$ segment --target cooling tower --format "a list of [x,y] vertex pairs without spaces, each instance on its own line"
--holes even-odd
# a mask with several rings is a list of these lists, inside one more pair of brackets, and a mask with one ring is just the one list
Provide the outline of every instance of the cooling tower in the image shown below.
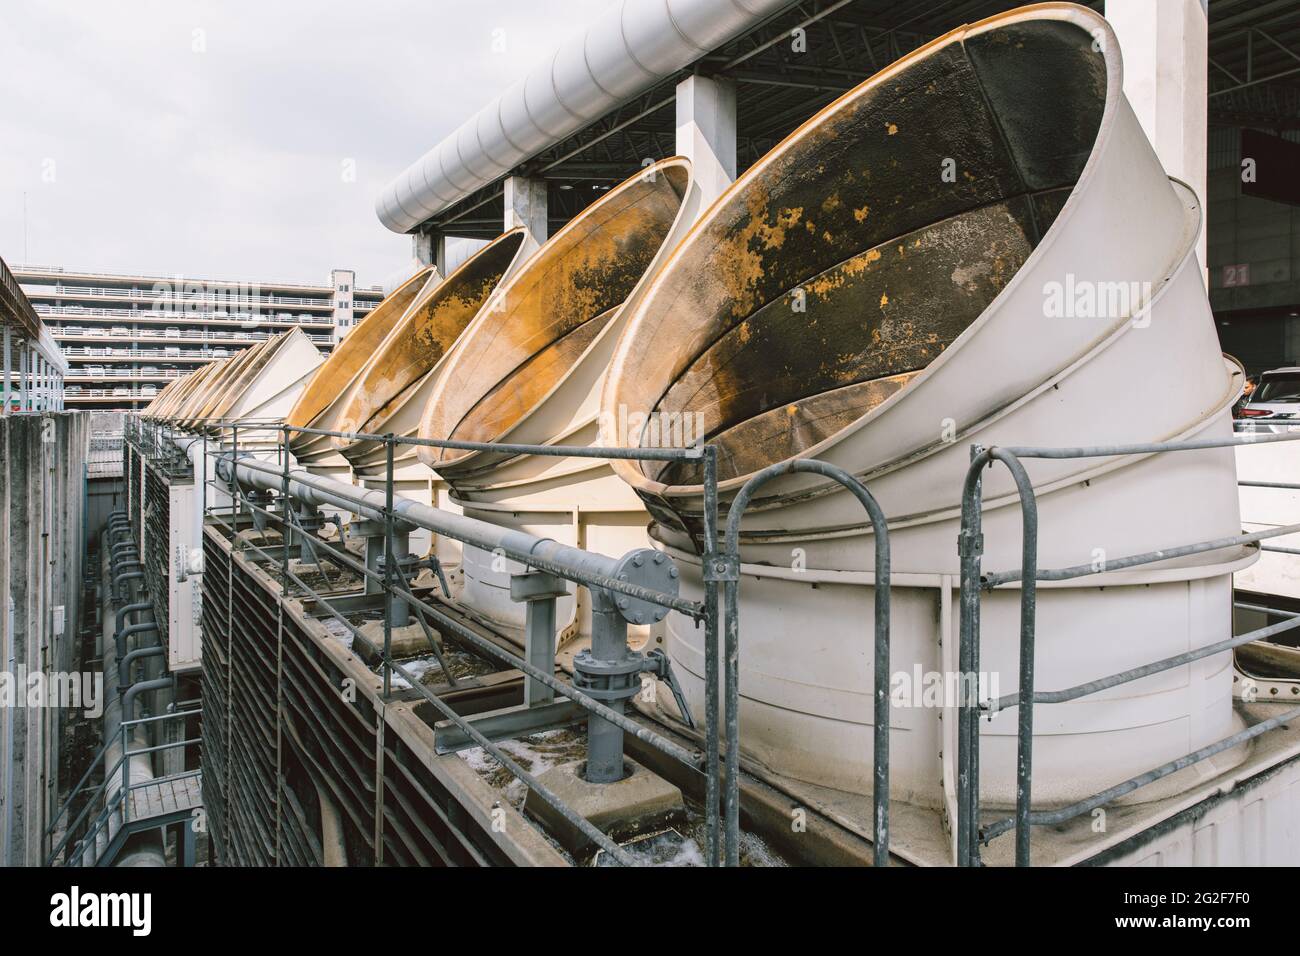
[[[766,466],[800,456],[833,463],[864,480],[888,516],[892,558],[892,792],[894,799],[954,811],[956,694],[925,700],[917,681],[957,673],[958,532],[962,485],[974,444],[1067,446],[1228,436],[1242,369],[1222,359],[1194,248],[1203,210],[1192,190],[1167,177],[1123,94],[1118,41],[1103,18],[1080,6],[1047,3],[999,15],[936,39],[855,88],[813,117],[740,177],[674,250],[627,320],[602,397],[603,415],[643,425],[627,442],[642,445],[652,428],[694,417],[718,448],[723,511],[747,478]],[[852,495],[818,475],[780,477],[760,490],[741,524],[740,673],[742,751],[787,778],[863,795],[871,790],[873,543],[867,515]],[[1220,449],[1157,456],[1025,462],[1038,497],[1040,568],[1083,565],[1241,532],[1232,451]],[[1256,554],[1240,548],[1040,586],[1037,613],[1037,689],[1060,689],[1223,639],[1231,633],[1231,574]],[[1038,706],[1034,716],[1034,798],[1040,806],[1076,799],[1233,733],[1230,655],[1222,654],[1070,703]],[[683,567],[683,593],[699,600],[702,487],[694,462],[613,465],[653,515],[652,538]],[[1000,587],[982,598],[982,662],[987,696],[1017,691],[1019,591]],[[985,572],[1020,567],[1020,510],[1013,482],[1001,465],[983,473]],[[1015,710],[981,722],[981,782],[986,806],[1014,803]],[[668,618],[668,652],[697,714],[703,710],[704,631],[675,613]]]
[[[466,331],[435,382],[418,431],[421,438],[508,443],[591,445],[598,443],[598,396],[624,316],[624,303],[631,301],[689,224],[682,202],[691,188],[689,162],[675,157],[659,162],[609,191],[548,240],[504,286]],[[645,543],[646,516],[639,501],[602,460],[529,456],[420,448],[420,458],[451,486],[452,496],[466,514],[607,554],[622,554]],[[524,606],[509,599],[509,577],[523,569],[514,563],[468,547],[464,549],[462,604],[508,631],[515,632],[523,625]],[[561,640],[588,630],[589,610],[562,598],[557,615]]]

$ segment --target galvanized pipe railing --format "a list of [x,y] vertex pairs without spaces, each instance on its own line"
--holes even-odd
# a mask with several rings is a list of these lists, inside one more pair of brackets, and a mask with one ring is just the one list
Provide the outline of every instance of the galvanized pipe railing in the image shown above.
[[[1031,862],[1031,827],[1063,823],[1136,789],[1299,718],[1298,707],[1067,806],[1049,811],[1032,811],[1033,705],[1070,701],[1300,627],[1300,616],[1180,654],[1056,691],[1035,691],[1034,678],[1035,617],[1038,582],[1066,580],[1239,546],[1300,532],[1300,523],[1107,560],[1104,567],[1089,564],[1053,569],[1037,568],[1037,508],[1035,492],[1021,459],[1103,458],[1232,447],[1300,440],[1300,433],[1240,436],[1180,441],[1053,448],[1035,447],[973,448],[962,497],[960,616],[960,669],[957,863],[964,866],[981,865],[979,846],[1012,829],[1016,830],[1015,865],[1026,866]],[[978,701],[979,621],[980,592],[1012,582],[1021,582],[1019,687],[1017,693],[989,701]],[[1016,807],[1013,815],[981,826],[979,804],[979,714],[991,714],[1018,706]],[[982,502],[981,471],[995,461],[1003,463],[1011,473],[1018,489],[1022,516],[1022,568],[982,575],[983,538],[979,525]],[[1300,489],[1300,484],[1243,482],[1244,486]]]
[[843,469],[820,460],[796,459],[776,464],[758,472],[743,485],[727,512],[726,551],[705,556],[705,581],[724,582],[726,614],[725,644],[726,706],[726,854],[728,867],[739,865],[739,612],[738,595],[740,574],[739,539],[741,518],[753,495],[767,482],[789,474],[808,473],[830,478],[850,492],[865,508],[872,524],[875,549],[873,687],[873,864],[878,867],[888,866],[890,685],[890,545],[885,514],[864,484]]
[[[206,438],[172,438],[190,457],[211,455],[218,463],[211,484],[230,494],[233,514],[248,511],[283,528],[280,566],[285,579],[313,597],[321,608],[383,659],[386,695],[391,689],[391,674],[396,672],[448,719],[591,840],[623,864],[633,860],[610,839],[567,806],[391,657],[391,609],[397,596],[418,615],[422,624],[432,621],[470,645],[574,702],[600,721],[608,723],[691,768],[704,769],[706,777],[706,856],[718,860],[719,805],[716,797],[720,789],[716,728],[707,756],[691,751],[487,640],[432,603],[416,596],[400,574],[394,576],[394,532],[418,527],[511,558],[533,569],[548,572],[596,591],[626,596],[704,620],[716,643],[716,601],[693,602],[671,593],[623,579],[630,563],[549,540],[432,508],[393,495],[391,465],[383,492],[364,489],[288,467],[291,432],[384,442],[390,462],[396,445],[413,444],[505,453],[572,457],[677,460],[704,457],[707,471],[712,458],[704,448],[626,449],[449,442],[279,426],[278,464],[240,452],[239,433],[245,423],[229,423],[230,444],[208,452]],[[294,526],[293,501],[338,508],[384,525],[385,569],[379,575],[344,550],[312,536],[311,546],[380,587],[386,594],[384,647],[377,647],[327,599],[290,571],[287,560],[289,535],[307,536]],[[708,665],[706,708],[717,727],[717,683],[716,660]],[[282,500],[280,513],[244,495],[245,488],[278,494]],[[276,557],[248,540],[240,545],[272,562]],[[213,514],[213,519],[232,532],[238,529]],[[716,515],[705,523],[716,531]],[[716,480],[711,497],[716,506]]]
[[[166,714],[122,720],[115,736],[105,741],[45,831],[45,839],[50,839],[66,815],[69,819],[62,836],[45,859],[45,866],[70,865],[81,862],[86,851],[114,814],[119,812],[126,821],[126,800],[130,793],[149,784],[132,784],[122,775],[131,758],[142,754],[200,746],[201,738],[184,739],[165,743],[145,749],[131,750],[128,741],[130,729],[139,726],[151,726],[168,721],[182,720],[202,715],[199,708],[179,708]],[[113,741],[119,743],[120,754],[110,767],[105,759]],[[199,770],[151,780],[150,784],[198,775]],[[125,784],[111,798],[107,796],[107,788],[116,780],[123,780]],[[84,796],[83,807],[75,817],[71,817],[70,810]],[[100,782],[88,787],[91,776],[98,768],[101,772]],[[90,822],[84,833],[78,836],[82,825],[90,817]]]

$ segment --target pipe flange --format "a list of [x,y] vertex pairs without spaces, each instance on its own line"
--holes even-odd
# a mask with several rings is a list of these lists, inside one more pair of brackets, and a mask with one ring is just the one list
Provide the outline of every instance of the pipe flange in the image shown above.
[[583,649],[577,653],[573,659],[573,671],[586,677],[599,679],[630,674],[639,674],[649,668],[644,657],[640,652],[631,652],[627,658],[617,661],[601,660],[593,657],[588,649]]
[[619,661],[604,661],[593,658],[588,650],[584,649],[573,658],[573,684],[591,698],[604,702],[615,702],[633,698],[641,689],[640,673],[646,669],[645,659],[639,652]]
[[[409,581],[414,579],[425,564],[424,560],[416,555],[408,554],[404,555],[394,555],[397,574]],[[381,553],[376,559],[376,571],[380,574],[384,574],[387,567],[386,555]]]
[[[641,548],[628,553],[620,559],[613,575],[619,581],[632,584],[676,597],[679,593],[680,575],[675,563],[664,553],[651,548]],[[667,614],[669,609],[645,600],[611,590],[609,594],[621,616],[630,624],[651,624],[662,620]]]
[[327,523],[327,519],[318,512],[304,515],[299,513],[293,521],[300,530],[310,533],[318,532]]

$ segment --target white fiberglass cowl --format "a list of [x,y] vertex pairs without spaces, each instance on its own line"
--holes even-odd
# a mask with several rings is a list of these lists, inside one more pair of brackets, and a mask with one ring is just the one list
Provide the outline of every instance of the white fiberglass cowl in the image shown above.
[[[893,667],[899,674],[952,672],[956,665],[957,524],[971,444],[1072,446],[1227,435],[1242,371],[1222,358],[1193,249],[1202,211],[1195,194],[1167,177],[1123,95],[1118,44],[1105,20],[1081,6],[1043,3],[997,16],[939,38],[863,83],[813,117],[742,176],[676,248],[628,319],[602,397],[602,412],[609,420],[696,421],[718,447],[723,508],[750,475],[795,456],[833,462],[864,480],[888,515],[894,576]],[[816,475],[790,475],[765,485],[741,524],[741,748],[781,773],[812,783],[864,793],[870,786],[871,668],[864,622],[871,619],[874,553],[867,515],[851,495]],[[1210,450],[1157,457],[1026,461],[1040,503],[1040,568],[1073,566],[1240,532],[1232,454]],[[1110,572],[1039,591],[1038,689],[1065,687],[1224,638],[1230,633],[1230,570],[1254,554],[1237,549],[1125,572]],[[1231,732],[1229,657],[1221,655],[1101,695],[1036,711],[1035,797],[1047,804],[1092,792]],[[935,806],[952,802],[955,711],[917,705],[893,709],[894,798]],[[653,536],[688,567],[682,590],[699,590],[700,475],[692,463],[614,463],[654,516]],[[1012,481],[1000,467],[984,476],[985,570],[1018,568],[1021,519]],[[982,663],[1006,695],[1015,690],[1018,594],[998,589],[984,597]],[[1013,793],[1015,716],[982,722],[985,799],[1006,803]],[[702,706],[703,632],[674,614],[667,648],[695,706]]]

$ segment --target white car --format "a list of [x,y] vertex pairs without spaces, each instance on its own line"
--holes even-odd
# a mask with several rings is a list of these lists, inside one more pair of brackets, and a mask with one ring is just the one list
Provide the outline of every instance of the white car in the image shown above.
[[1246,402],[1237,412],[1237,430],[1280,433],[1300,429],[1300,367],[1286,367],[1263,372],[1259,383]]

